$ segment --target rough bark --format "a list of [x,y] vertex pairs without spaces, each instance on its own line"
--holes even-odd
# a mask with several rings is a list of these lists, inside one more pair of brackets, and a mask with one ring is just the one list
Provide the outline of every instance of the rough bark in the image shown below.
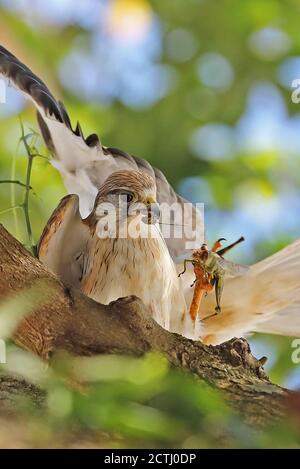
[[[160,351],[173,366],[192,373],[221,390],[226,400],[243,415],[248,422],[260,426],[283,416],[287,391],[271,383],[263,370],[263,360],[258,360],[252,356],[248,343],[245,339],[235,339],[215,347],[192,341],[162,329],[149,315],[143,303],[137,297],[127,297],[116,301],[107,306],[99,304],[88,298],[79,291],[68,288],[40,262],[34,258],[0,225],[0,302],[2,303],[13,295],[26,290],[38,281],[44,280],[45,300],[35,307],[34,311],[20,322],[13,336],[14,341],[20,346],[36,353],[44,359],[49,359],[55,351],[64,350],[75,355],[90,355],[106,353],[141,355],[150,350]],[[31,393],[34,401],[39,402],[42,398],[37,389],[16,381],[8,383],[3,377],[0,381],[0,400],[9,394],[8,389],[20,391],[24,386],[24,393]]]

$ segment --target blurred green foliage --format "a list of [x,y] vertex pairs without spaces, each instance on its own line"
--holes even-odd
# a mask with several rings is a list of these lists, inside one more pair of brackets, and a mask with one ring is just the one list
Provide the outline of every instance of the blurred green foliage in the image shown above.
[[152,353],[140,358],[109,356],[76,359],[63,355],[56,357],[49,369],[35,357],[10,345],[8,349],[8,364],[0,367],[0,376],[10,373],[14,376],[21,376],[32,382],[36,382],[48,393],[42,409],[37,409],[28,398],[15,398],[15,403],[20,415],[30,420],[28,443],[37,447],[61,446],[67,441],[84,442],[96,447],[123,448],[257,448],[299,447],[299,434],[296,427],[288,421],[278,423],[258,432],[244,423],[241,418],[230,409],[219,394],[203,382],[185,373],[172,370],[164,358]]
[[[114,97],[104,104],[94,90],[85,98],[85,90],[76,89],[76,69],[71,89],[65,85],[66,78],[62,78],[66,57],[74,51],[91,58],[91,69],[105,67],[92,51],[104,37],[105,18],[92,27],[84,27],[79,22],[47,20],[48,7],[44,7],[44,16],[40,17],[38,11],[27,10],[28,23],[22,19],[21,11],[12,9],[15,2],[7,3],[2,0],[1,19],[1,41],[15,52],[43,78],[58,97],[64,101],[74,123],[79,119],[85,133],[99,132],[105,145],[118,147],[147,159],[164,171],[171,183],[180,191],[183,178],[195,177],[200,179],[195,195],[190,186],[182,192],[206,204],[208,237],[213,238],[224,229],[233,239],[249,226],[251,219],[247,217],[247,210],[252,210],[251,202],[265,202],[266,212],[274,210],[270,204],[286,188],[294,188],[293,199],[299,196],[300,179],[298,146],[287,150],[274,140],[259,148],[255,115],[249,125],[254,125],[252,137],[244,136],[237,128],[240,119],[246,115],[249,92],[259,84],[273,85],[279,95],[274,95],[274,102],[280,96],[282,105],[291,116],[298,114],[298,106],[291,102],[291,83],[284,87],[279,78],[280,66],[299,53],[298,22],[299,6],[294,0],[241,2],[236,0],[223,0],[216,2],[201,0],[168,0],[164,2],[140,0],[119,0],[108,2],[99,0],[99,4],[119,3],[124,6],[118,14],[129,15],[134,8],[149,10],[159,32],[153,33],[152,40],[158,50],[153,55],[153,63],[165,65],[170,73],[167,90],[162,98],[157,97],[148,105],[124,105],[123,93],[116,77],[124,75],[123,62],[114,61],[115,68],[111,80],[116,89]],[[59,176],[47,163],[39,161],[34,165],[33,182],[37,197],[32,198],[32,214],[35,238],[39,237],[41,230],[51,211],[65,192]],[[244,256],[251,261],[261,257],[293,239],[299,230],[295,222],[291,228],[289,219],[282,230],[278,223],[280,212],[276,212],[269,226],[273,233],[262,232],[253,239],[253,250]],[[208,155],[203,147],[193,149],[190,138],[197,129],[214,123],[223,124],[233,131],[232,154],[228,157],[220,156],[218,149],[210,148]],[[9,117],[4,113],[1,123],[1,177],[9,176],[20,132],[15,114]],[[37,129],[33,108],[27,108],[22,114],[22,120]],[[19,178],[24,177],[24,153],[21,149],[16,164],[16,173]],[[1,186],[1,209],[10,206],[9,190]],[[216,60],[208,68],[207,54],[216,54],[226,61],[224,66]],[[268,37],[254,40],[253,35],[273,28],[276,35]],[[126,45],[126,37],[117,38],[128,55],[139,46]],[[218,226],[218,218],[222,212],[227,216],[226,226]],[[208,81],[223,73],[225,79],[210,86]],[[13,231],[10,215],[6,214],[2,221]],[[247,223],[239,213],[239,199],[244,210]],[[268,130],[269,121],[266,115],[266,138],[273,139]],[[269,105],[263,101],[257,113]],[[252,234],[243,231],[250,243]],[[232,76],[225,75],[229,65]],[[92,12],[97,17],[102,11],[99,6],[99,11]],[[221,143],[228,144],[226,134]],[[111,54],[122,53],[113,48]],[[253,234],[260,228],[252,226]],[[215,139],[222,138],[217,132]],[[207,184],[203,189],[203,179]]]

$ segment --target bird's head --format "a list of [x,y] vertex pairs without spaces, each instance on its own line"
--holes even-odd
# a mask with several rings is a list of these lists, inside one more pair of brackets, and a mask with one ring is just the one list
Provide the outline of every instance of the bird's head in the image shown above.
[[100,189],[96,198],[93,212],[97,220],[102,220],[105,216],[109,221],[115,219],[119,226],[129,225],[136,227],[138,223],[145,226],[156,224],[159,220],[160,214],[159,207],[156,200],[156,187],[154,179],[149,175],[140,171],[120,170],[111,174],[103,184]]

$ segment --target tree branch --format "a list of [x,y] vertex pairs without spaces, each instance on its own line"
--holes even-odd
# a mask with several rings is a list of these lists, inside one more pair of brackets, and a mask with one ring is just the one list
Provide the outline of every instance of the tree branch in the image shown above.
[[[31,314],[22,320],[14,334],[14,340],[19,346],[36,353],[44,359],[49,359],[55,351],[64,350],[74,355],[91,355],[105,353],[125,354],[139,356],[150,350],[160,351],[173,366],[193,373],[215,387],[221,390],[226,400],[245,417],[246,421],[260,426],[283,416],[287,391],[271,383],[262,368],[263,360],[258,360],[252,356],[248,343],[243,339],[234,339],[219,346],[207,346],[199,342],[195,342],[162,329],[151,317],[142,301],[135,297],[129,297],[117,300],[109,305],[101,305],[90,299],[77,290],[70,289],[66,286],[44,266],[28,252],[0,224],[0,270],[1,274],[0,297],[1,302],[31,286],[38,280],[43,279],[49,287],[47,295],[47,303],[37,307]],[[0,380],[0,394],[3,385]]]

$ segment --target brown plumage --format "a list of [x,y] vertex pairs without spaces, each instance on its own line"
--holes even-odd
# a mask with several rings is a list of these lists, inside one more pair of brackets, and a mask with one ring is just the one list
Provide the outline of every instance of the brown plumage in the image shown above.
[[148,192],[156,195],[156,186],[153,178],[146,173],[139,171],[122,170],[113,172],[107,180],[103,184],[100,188],[94,204],[97,204],[100,199],[104,197],[112,190],[119,188],[128,188],[132,191],[141,195]]
[[118,207],[120,193],[128,190],[134,199],[128,204],[126,217],[118,219],[121,227],[136,222],[146,226],[143,213],[129,212],[134,203],[152,207],[156,200],[156,189],[154,181],[150,176],[139,171],[123,171],[114,172],[100,188],[91,214],[85,219],[81,219],[78,208],[78,198],[71,196],[64,198],[51,217],[43,233],[39,246],[39,258],[60,276],[67,284],[76,285],[86,294],[97,301],[106,304],[120,297],[135,295],[141,298],[148,307],[151,315],[164,327],[175,332],[183,333],[193,338],[199,338],[199,328],[192,323],[186,309],[185,301],[176,270],[156,220],[151,218],[149,224],[154,230],[152,235],[145,237],[141,236],[122,238],[118,236],[103,238],[101,234],[101,222],[103,217],[99,212],[99,205],[108,203],[108,217],[113,209]]
[[[71,194],[63,200],[49,221],[40,244],[40,257],[68,283],[84,289],[101,302],[102,297],[107,301],[131,292],[143,297],[155,317],[166,327],[197,338],[189,323],[184,325],[183,291],[189,305],[192,293],[190,286],[194,276],[192,268],[182,281],[182,290],[175,279],[173,259],[187,254],[186,242],[191,240],[184,234],[180,239],[173,236],[165,240],[133,240],[103,241],[96,237],[97,222],[96,218],[98,192],[104,191],[101,196],[106,197],[105,183],[117,188],[120,184],[120,173],[114,183],[107,180],[114,172],[137,171],[152,177],[154,182],[153,195],[158,202],[170,205],[177,203],[179,212],[185,201],[171,187],[163,174],[146,161],[114,148],[103,147],[99,138],[94,134],[85,138],[79,123],[73,128],[64,106],[56,100],[42,80],[5,48],[0,46],[0,75],[9,79],[11,83],[33,101],[39,113],[39,124],[45,141],[54,157],[52,162],[62,175],[67,191]],[[207,343],[216,343],[254,330],[298,336],[300,332],[300,240],[271,257],[253,266],[248,277],[236,277],[227,281],[222,299],[222,313],[204,322],[204,336]],[[209,298],[202,303],[201,317],[208,316],[214,309],[214,301]],[[138,173],[123,182],[130,185],[141,184],[141,177]],[[194,227],[197,216],[202,219],[194,206],[191,215]],[[141,186],[133,188],[141,198],[141,188],[149,183],[144,180]],[[156,299],[153,305],[151,296]],[[183,270],[181,264],[177,270]]]

